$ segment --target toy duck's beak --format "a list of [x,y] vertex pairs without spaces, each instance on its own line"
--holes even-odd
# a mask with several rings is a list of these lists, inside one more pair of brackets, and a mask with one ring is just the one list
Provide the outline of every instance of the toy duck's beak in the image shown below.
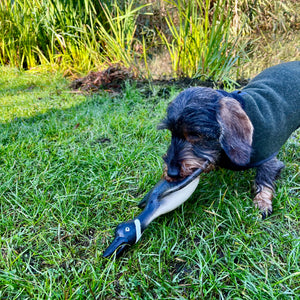
[[117,258],[119,256],[124,252],[124,250],[130,246],[127,239],[123,237],[116,237],[103,254],[104,259],[109,257],[115,253]]

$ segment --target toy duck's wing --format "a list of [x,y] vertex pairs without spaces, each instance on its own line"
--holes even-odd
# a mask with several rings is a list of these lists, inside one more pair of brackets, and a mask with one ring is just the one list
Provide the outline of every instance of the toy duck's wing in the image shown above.
[[165,181],[167,180],[162,179],[149,191],[139,203],[138,206],[140,209],[144,209],[146,206],[150,198],[156,197],[159,198],[163,192],[164,193],[168,188],[169,190],[169,182]]
[[198,177],[203,171],[202,169],[197,169],[194,173],[187,177],[182,180],[171,182],[166,181],[168,180],[163,179],[158,182],[145,196],[140,202],[139,201],[138,207],[142,209],[147,205],[148,201],[154,197],[155,197],[159,200],[166,196],[179,190],[184,188],[185,187]]

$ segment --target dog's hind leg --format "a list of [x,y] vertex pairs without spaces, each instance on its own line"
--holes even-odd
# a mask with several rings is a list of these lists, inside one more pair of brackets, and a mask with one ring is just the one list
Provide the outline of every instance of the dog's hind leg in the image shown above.
[[274,184],[275,180],[279,177],[281,171],[284,167],[284,164],[275,157],[258,167],[257,166],[257,171],[255,180],[256,186],[256,195],[254,198],[254,205],[260,209],[263,218],[264,218],[272,213],[272,201],[274,190]]

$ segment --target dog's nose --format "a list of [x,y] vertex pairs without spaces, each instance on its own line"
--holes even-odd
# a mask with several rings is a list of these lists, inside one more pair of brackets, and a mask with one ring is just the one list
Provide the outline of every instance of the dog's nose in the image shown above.
[[172,178],[176,178],[180,177],[180,169],[178,167],[170,166],[169,166],[167,171],[167,175]]

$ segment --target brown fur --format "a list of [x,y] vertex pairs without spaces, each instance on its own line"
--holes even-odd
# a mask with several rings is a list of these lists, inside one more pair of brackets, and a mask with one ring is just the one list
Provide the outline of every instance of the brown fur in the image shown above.
[[[224,97],[219,101],[220,105],[220,110],[217,119],[222,129],[220,140],[221,144],[231,145],[223,148],[229,148],[227,154],[233,162],[247,163],[247,159],[250,155],[250,153],[245,153],[238,147],[234,147],[238,144],[246,144],[250,146],[252,145],[253,130],[253,126],[250,120],[241,106],[239,102],[232,98]],[[249,152],[251,149],[249,146]]]
[[261,186],[259,189],[259,191],[255,197],[253,201],[255,207],[259,208],[260,211],[272,213],[272,203],[273,193],[273,189],[270,188],[265,186]]

